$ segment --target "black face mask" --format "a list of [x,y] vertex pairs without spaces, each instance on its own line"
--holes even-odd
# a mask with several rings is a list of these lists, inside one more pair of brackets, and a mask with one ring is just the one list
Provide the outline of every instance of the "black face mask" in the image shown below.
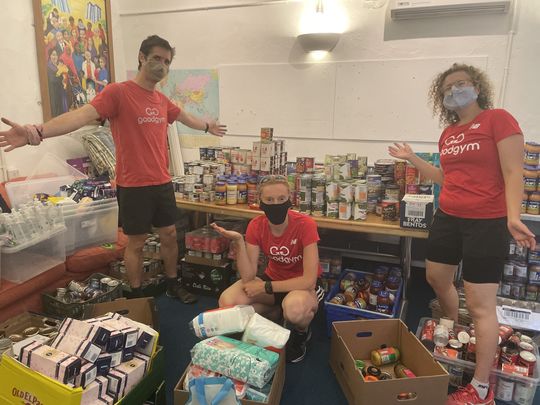
[[271,223],[275,225],[279,225],[285,222],[288,210],[292,205],[290,200],[288,200],[283,203],[279,204],[266,204],[261,201],[260,204],[260,208],[262,209],[269,221]]

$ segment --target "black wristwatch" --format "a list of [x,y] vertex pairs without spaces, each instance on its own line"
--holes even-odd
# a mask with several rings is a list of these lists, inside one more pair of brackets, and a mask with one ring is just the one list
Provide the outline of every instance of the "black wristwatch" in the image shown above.
[[268,294],[273,294],[273,291],[272,282],[268,280],[269,281],[265,281],[265,292]]

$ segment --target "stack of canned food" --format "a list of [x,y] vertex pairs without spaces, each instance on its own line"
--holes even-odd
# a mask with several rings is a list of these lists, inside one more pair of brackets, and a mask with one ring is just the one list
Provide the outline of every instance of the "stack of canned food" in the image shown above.
[[72,280],[66,288],[57,288],[56,293],[56,299],[64,303],[81,303],[116,289],[121,283],[119,280],[108,277],[104,277],[100,278],[91,278],[86,282]]
[[525,146],[524,161],[524,190],[525,190],[522,202],[521,212],[533,215],[539,215],[540,213],[540,144],[535,142],[526,142]]
[[206,226],[199,229],[186,233],[185,238],[186,249],[188,249],[187,255],[191,256],[202,257],[213,260],[220,260],[224,258],[229,245],[229,240],[208,226]]
[[339,292],[329,299],[328,303],[342,305],[357,309],[364,309],[381,313],[388,314],[392,313],[396,296],[402,281],[402,273],[399,267],[390,267],[383,265],[378,265],[373,273],[359,273],[350,272],[346,273],[340,281],[339,288]]
[[540,302],[540,245],[533,250],[529,250],[525,247],[519,246],[515,240],[511,240],[509,246],[508,256],[504,266],[503,279],[499,287],[498,296],[509,298],[516,300],[523,300],[535,302]]
[[[531,405],[539,379],[537,367],[538,348],[531,337],[518,331],[514,331],[512,327],[505,325],[499,325],[499,343],[493,363],[493,369],[497,370],[490,375],[490,384],[495,386],[495,398],[522,405]],[[474,325],[466,326],[455,324],[453,320],[444,318],[438,320],[423,318],[420,323],[418,331],[418,336],[421,341],[437,358],[450,374],[450,385],[458,387],[467,384],[473,377],[476,358],[477,344]]]

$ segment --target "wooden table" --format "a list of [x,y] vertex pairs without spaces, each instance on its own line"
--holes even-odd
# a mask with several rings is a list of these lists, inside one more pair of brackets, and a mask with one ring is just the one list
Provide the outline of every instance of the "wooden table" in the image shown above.
[[[320,228],[342,230],[352,232],[368,233],[389,235],[410,238],[420,238],[425,239],[428,235],[427,231],[400,228],[398,221],[391,222],[383,221],[381,217],[372,214],[364,221],[342,220],[323,217],[312,217],[316,222]],[[191,202],[181,199],[177,199],[177,206],[184,209],[209,214],[227,215],[237,217],[250,219],[263,214],[261,210],[252,210],[246,204],[228,205],[217,205],[210,203]]]
[[[333,229],[351,232],[366,233],[383,235],[396,236],[400,238],[400,243],[401,255],[399,259],[404,272],[403,302],[399,317],[404,320],[407,304],[407,288],[411,270],[411,250],[412,238],[426,239],[428,236],[428,231],[407,229],[401,228],[398,221],[392,222],[382,221],[381,217],[371,214],[365,221],[342,220],[323,217],[312,217],[320,228]],[[181,199],[176,199],[177,207],[184,209],[206,214],[206,220],[209,224],[211,214],[225,215],[242,218],[250,219],[259,215],[263,215],[263,211],[250,209],[247,205],[238,204],[236,205],[218,205],[211,203],[192,202]]]

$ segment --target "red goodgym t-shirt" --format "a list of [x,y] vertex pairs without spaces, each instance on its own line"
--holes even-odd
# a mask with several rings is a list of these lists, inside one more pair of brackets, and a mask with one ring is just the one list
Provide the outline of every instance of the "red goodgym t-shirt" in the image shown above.
[[109,118],[116,151],[116,181],[118,185],[125,187],[135,187],[164,184],[172,180],[168,171],[167,125],[174,122],[180,113],[180,108],[171,102],[167,97],[157,90],[151,91],[144,89],[133,81],[127,81],[119,83],[113,83],[107,86],[91,101],[91,105],[96,109],[102,119]]
[[443,185],[440,196],[440,207],[444,213],[463,218],[501,218],[507,215],[505,196],[505,186],[498,153],[497,143],[510,136],[522,133],[518,123],[513,116],[503,109],[493,109],[481,112],[472,122],[460,126],[453,125],[446,128],[441,135],[439,142],[440,160],[444,176]]
[[[255,245],[259,246],[268,259],[268,265],[265,272],[272,280],[285,280],[302,276],[304,272],[303,265],[303,248],[313,243],[317,243],[320,239],[318,234],[316,222],[310,217],[289,209],[288,214],[288,225],[283,235],[277,237],[272,234],[270,229],[268,220],[265,215],[258,216],[251,220],[247,228],[246,235],[246,242]],[[319,263],[318,275],[322,274],[322,269]]]

